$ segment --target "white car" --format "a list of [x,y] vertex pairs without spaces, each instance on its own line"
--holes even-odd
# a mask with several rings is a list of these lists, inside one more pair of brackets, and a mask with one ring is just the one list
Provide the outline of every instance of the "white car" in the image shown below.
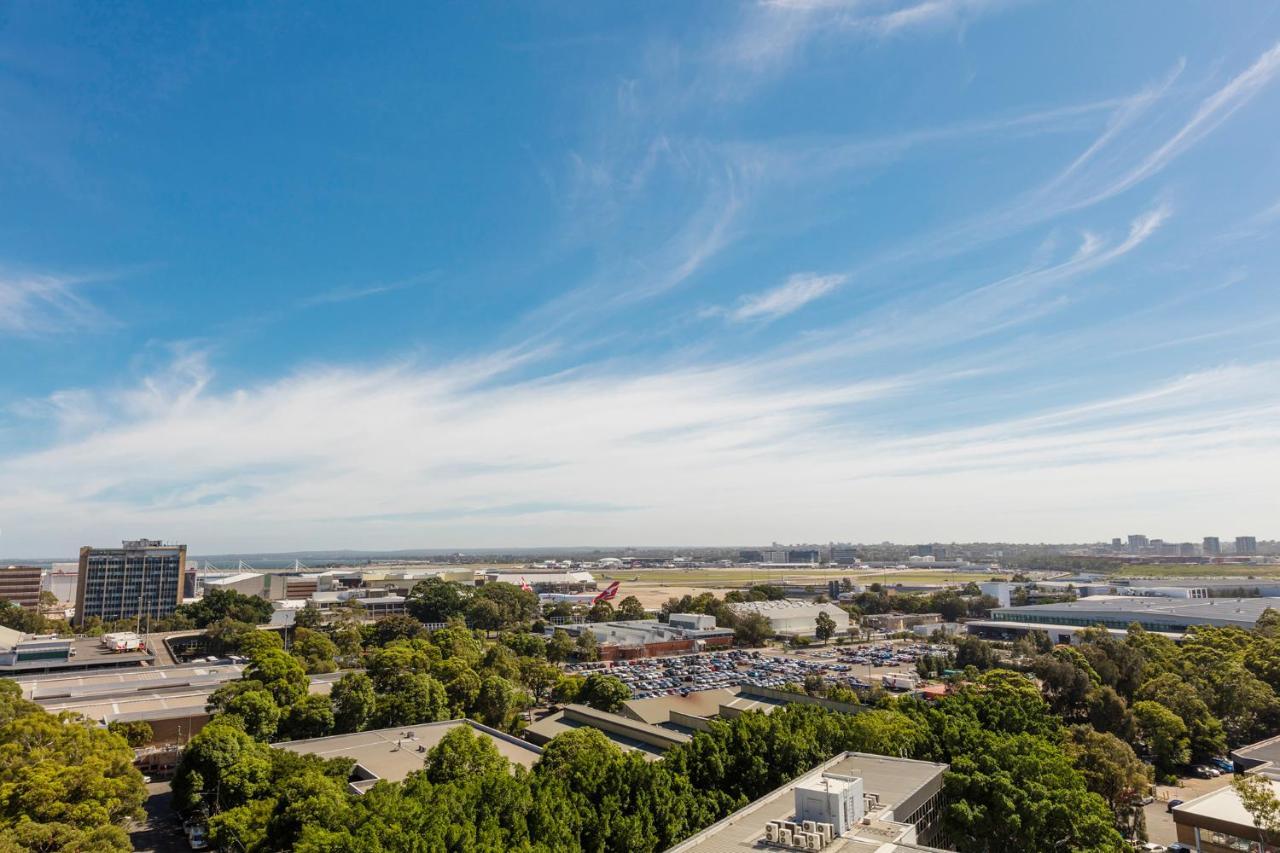
[[204,824],[192,824],[187,827],[186,832],[189,846],[193,850],[202,850],[207,849],[209,845],[206,828]]

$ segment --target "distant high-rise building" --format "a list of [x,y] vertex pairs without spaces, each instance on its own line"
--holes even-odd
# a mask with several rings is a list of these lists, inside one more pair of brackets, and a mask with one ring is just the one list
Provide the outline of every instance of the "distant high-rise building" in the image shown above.
[[921,544],[914,547],[911,551],[911,556],[932,557],[936,559],[945,559],[947,554],[947,550],[946,546],[938,544]]
[[1117,550],[1123,548],[1123,540],[1119,537],[1114,537],[1111,542],[1112,548]]
[[1257,555],[1257,544],[1256,537],[1252,536],[1239,536],[1235,538],[1235,553],[1241,555]]
[[42,580],[42,569],[37,566],[10,566],[6,568],[0,568],[0,601],[7,601],[14,605],[28,609],[34,609],[38,606]]
[[1196,549],[1194,543],[1186,542],[1184,543],[1180,543],[1177,547],[1179,556],[1186,557],[1191,557],[1196,555]]
[[818,551],[813,549],[791,549],[786,552],[786,558],[785,562],[792,563],[815,563],[819,562],[820,556]]
[[1205,556],[1216,556],[1221,554],[1221,547],[1219,537],[1203,537],[1202,549]]
[[1149,546],[1149,541],[1146,535],[1132,534],[1128,536],[1128,547],[1132,552]]
[[851,565],[858,562],[858,558],[857,549],[851,545],[832,545],[830,550],[831,554],[830,558],[833,563],[841,565]]
[[156,540],[123,541],[119,549],[101,549],[88,546],[81,548],[75,617],[77,625],[83,625],[88,618],[97,617],[105,622],[133,618],[160,619],[171,615],[182,600],[186,559],[186,545],[166,545]]

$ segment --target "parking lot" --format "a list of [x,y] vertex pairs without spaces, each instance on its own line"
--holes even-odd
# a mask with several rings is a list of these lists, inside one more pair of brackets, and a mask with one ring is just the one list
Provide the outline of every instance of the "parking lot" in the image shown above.
[[775,688],[798,683],[813,675],[857,689],[865,689],[886,683],[886,676],[897,675],[897,689],[907,689],[915,683],[915,660],[927,654],[946,654],[948,647],[905,641],[897,641],[843,646],[824,646],[796,650],[772,648],[751,651],[732,650],[608,663],[575,664],[566,667],[567,671],[583,674],[606,672],[617,677],[631,688],[633,696],[640,699],[666,695],[686,695],[693,692],[747,684]]
[[1155,801],[1145,806],[1145,816],[1149,841],[1166,845],[1176,842],[1176,829],[1172,816],[1168,811],[1168,802],[1173,799],[1189,801],[1202,795],[1229,785],[1233,776],[1229,772],[1219,777],[1210,779],[1190,778],[1182,779],[1177,786],[1157,786]]

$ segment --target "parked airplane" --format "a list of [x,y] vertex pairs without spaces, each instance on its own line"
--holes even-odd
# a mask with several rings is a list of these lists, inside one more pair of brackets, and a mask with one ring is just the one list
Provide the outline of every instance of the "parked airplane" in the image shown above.
[[566,593],[546,593],[538,595],[542,603],[556,603],[563,602],[583,604],[592,604],[604,601],[612,601],[617,595],[620,582],[614,581],[605,590],[595,593],[570,594]]

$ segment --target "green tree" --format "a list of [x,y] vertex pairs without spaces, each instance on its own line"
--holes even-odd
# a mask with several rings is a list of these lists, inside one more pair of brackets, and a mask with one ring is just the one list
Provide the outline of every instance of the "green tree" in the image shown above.
[[617,612],[617,616],[618,620],[633,621],[643,620],[650,617],[640,601],[635,595],[628,595],[620,601]]
[[431,676],[423,673],[403,673],[387,680],[384,690],[378,694],[375,709],[375,726],[381,728],[408,725],[442,720],[447,718],[449,702],[443,686]]
[[815,634],[818,639],[825,642],[831,639],[834,635],[836,631],[836,624],[833,618],[824,611],[819,613],[816,619]]
[[1178,716],[1186,727],[1190,751],[1194,756],[1210,757],[1222,754],[1226,749],[1226,741],[1221,722],[1213,715],[1194,689],[1173,673],[1166,673],[1148,681],[1137,690],[1134,698],[1158,702]]
[[499,676],[491,675],[483,679],[474,705],[480,722],[495,728],[507,728],[513,716],[520,708],[521,704],[519,692],[508,680]]
[[308,600],[295,614],[294,626],[298,628],[315,629],[320,628],[324,623],[324,615],[313,600]]
[[738,620],[734,630],[736,643],[741,646],[752,647],[758,647],[763,645],[774,636],[774,631],[768,619],[760,613],[750,613]]
[[426,627],[411,615],[396,614],[381,619],[374,625],[371,639],[374,645],[383,647],[397,641],[425,638],[428,633]]
[[1087,788],[1102,797],[1116,817],[1116,827],[1125,837],[1136,838],[1143,836],[1145,827],[1141,799],[1151,787],[1151,767],[1140,760],[1128,744],[1111,734],[1097,732],[1087,725],[1073,727],[1066,742],[1069,753],[1084,776]]
[[587,677],[578,696],[579,702],[602,711],[613,712],[619,711],[624,703],[631,698],[631,691],[624,682],[614,676],[597,673],[593,673]]
[[266,691],[270,693],[278,706],[286,708],[306,695],[309,683],[305,671],[296,659],[281,650],[272,649],[258,654],[253,657],[242,675],[245,680],[258,682]]
[[107,727],[109,731],[121,735],[125,739],[129,746],[135,749],[149,744],[154,736],[152,726],[145,721],[140,720],[134,721],[121,721],[117,720],[109,723]]
[[612,604],[608,600],[593,602],[588,609],[586,616],[587,622],[605,622],[612,621],[617,618],[615,610]]
[[295,631],[291,652],[302,664],[306,673],[311,674],[334,672],[337,668],[336,659],[338,655],[338,648],[331,639],[322,632],[298,627]]
[[562,628],[556,628],[546,646],[546,655],[548,660],[554,663],[564,662],[572,655],[574,648],[573,638]]
[[333,687],[330,696],[333,709],[335,731],[343,733],[360,731],[364,729],[375,712],[377,698],[372,680],[364,672],[350,672],[343,675]]
[[333,733],[336,719],[330,697],[319,695],[308,695],[289,708],[283,727],[291,739],[301,739],[323,737]]
[[539,703],[543,702],[560,679],[561,675],[560,669],[555,665],[533,658],[521,658],[519,681],[533,692],[534,699]]
[[1131,708],[1136,724],[1140,742],[1145,745],[1161,778],[1174,777],[1179,766],[1189,761],[1191,753],[1187,729],[1182,720],[1162,704],[1148,700],[1136,702]]
[[415,584],[406,599],[406,608],[412,616],[424,623],[444,623],[462,616],[466,613],[471,594],[470,590],[458,584],[446,581],[437,577],[432,577]]
[[578,635],[574,644],[574,649],[576,657],[581,661],[588,662],[599,660],[599,650],[595,635],[592,631],[583,629]]
[[266,742],[273,740],[277,732],[283,712],[269,691],[255,688],[241,691],[226,704],[225,714],[238,717],[245,732],[254,739]]
[[501,630],[534,620],[541,613],[538,596],[513,584],[503,582],[487,583],[475,591],[468,609],[468,620],[477,627],[488,630]]
[[131,765],[135,755],[123,737],[75,716],[56,716],[21,698],[21,692],[13,682],[0,679],[0,850],[60,850],[123,853],[132,849],[123,828],[124,822],[139,816],[146,793],[140,773]]
[[507,760],[501,756],[489,737],[477,736],[470,726],[461,725],[452,729],[428,752],[425,763],[424,774],[432,782],[438,784],[458,782],[499,772],[505,772],[508,766]]
[[956,668],[963,669],[972,665],[980,671],[984,671],[994,668],[998,662],[995,652],[990,643],[971,635],[966,635],[958,640],[956,644],[955,663]]
[[[232,648],[241,655],[252,658],[260,653],[273,650],[283,650],[283,642],[280,634],[273,630],[260,630],[244,623],[231,623],[229,630],[233,632],[237,630],[235,626],[241,626],[239,632],[234,635],[234,644]],[[211,626],[209,631],[213,632],[216,626]]]
[[272,603],[263,598],[252,595],[246,595],[231,589],[214,588],[206,589],[203,596],[196,602],[179,606],[177,612],[191,620],[197,628],[204,628],[213,623],[224,619],[256,625],[268,622],[273,612]]

